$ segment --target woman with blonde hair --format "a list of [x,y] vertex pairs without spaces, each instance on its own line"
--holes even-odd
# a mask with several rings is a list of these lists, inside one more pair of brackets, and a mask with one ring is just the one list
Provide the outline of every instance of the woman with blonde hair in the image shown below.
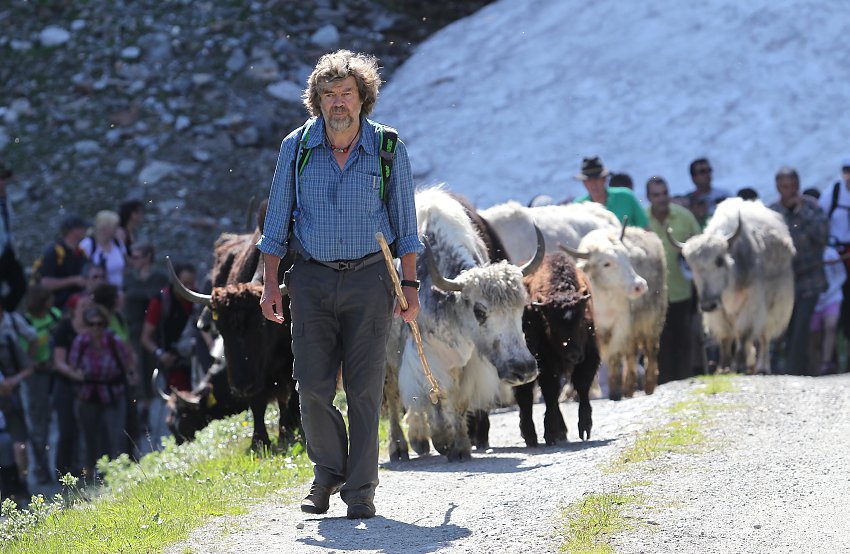
[[85,252],[92,264],[101,266],[106,270],[107,281],[115,285],[119,290],[123,290],[123,282],[127,251],[125,244],[117,236],[117,231],[120,218],[114,211],[102,210],[96,214],[94,222],[93,233],[81,241],[80,248]]

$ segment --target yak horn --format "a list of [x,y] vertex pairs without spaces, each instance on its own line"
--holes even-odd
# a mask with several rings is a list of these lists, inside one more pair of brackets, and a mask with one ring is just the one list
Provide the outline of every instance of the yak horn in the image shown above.
[[735,229],[732,233],[724,235],[724,239],[725,238],[730,247],[734,241],[739,235],[741,230],[741,215],[739,210],[737,220],[737,224]]
[[463,284],[455,280],[445,278],[440,272],[436,265],[436,262],[429,241],[427,237],[423,237],[423,241],[425,248],[425,256],[426,262],[433,285],[444,291],[451,292],[461,292],[463,289]]
[[175,292],[182,298],[192,303],[206,306],[213,310],[211,296],[212,295],[206,295],[190,290],[181,282],[176,274],[169,256],[166,256],[166,260],[170,274],[171,279]]
[[619,239],[622,243],[624,237],[629,218],[627,214],[623,220],[620,234]]
[[165,393],[158,385],[157,380],[158,382],[158,376],[159,372],[158,368],[154,368],[151,379],[152,388],[156,390],[161,398],[166,402],[170,400],[170,396]]
[[591,255],[587,252],[582,252],[578,250],[572,249],[571,247],[558,243],[559,248],[571,256],[576,259],[589,259]]
[[681,252],[685,244],[685,243],[677,241],[673,236],[672,232],[672,228],[668,227],[666,229],[667,237],[670,242],[677,250]]
[[537,241],[537,245],[534,257],[525,264],[520,267],[523,276],[527,276],[533,274],[540,266],[542,264],[545,253],[545,241],[541,231],[535,223],[534,225]]

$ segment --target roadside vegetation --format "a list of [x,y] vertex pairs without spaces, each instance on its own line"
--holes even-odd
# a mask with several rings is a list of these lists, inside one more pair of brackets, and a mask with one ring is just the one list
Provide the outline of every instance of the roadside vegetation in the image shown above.
[[[672,418],[667,423],[640,434],[633,444],[622,451],[603,471],[610,474],[641,469],[642,463],[673,454],[690,454],[700,452],[713,445],[702,431],[717,411],[734,408],[734,404],[710,402],[710,397],[735,391],[734,377],[727,375],[698,377],[699,385],[688,398],[673,405],[668,411]],[[653,483],[646,479],[616,486],[614,491],[590,494],[569,506],[563,511],[561,533],[563,539],[561,551],[580,554],[607,554],[615,551],[608,540],[614,535],[645,524],[635,513],[654,509],[648,497],[634,490]]]
[[[100,460],[98,467],[103,476],[102,486],[82,488],[74,477],[63,478],[64,492],[49,500],[35,495],[28,509],[19,509],[10,501],[3,505],[3,520],[0,524],[0,552],[30,554],[64,552],[154,552],[188,537],[189,532],[211,517],[244,513],[252,502],[274,493],[284,501],[293,499],[295,487],[309,480],[313,475],[302,444],[274,445],[268,452],[258,455],[249,450],[252,425],[248,412],[212,424],[202,431],[193,442],[178,446],[170,438],[163,450],[147,455],[137,464],[124,457],[112,461]],[[267,415],[267,427],[276,421],[277,412],[270,409]]]
[[[271,495],[283,503],[296,501],[312,477],[312,469],[302,442],[282,445],[276,443],[279,414],[277,408],[269,407],[264,419],[273,443],[268,451],[258,454],[249,449],[253,427],[251,413],[247,412],[214,422],[198,433],[194,441],[178,446],[170,436],[162,450],[145,455],[138,464],[123,456],[110,462],[104,458],[98,462],[98,471],[103,477],[97,486],[84,486],[70,475],[62,479],[63,493],[50,498],[34,496],[28,508],[20,509],[11,500],[3,504],[0,525],[0,554],[53,554],[57,552],[111,553],[158,552],[168,546],[186,539],[190,532],[213,517],[246,513],[251,505]],[[379,430],[380,444],[386,444],[389,423],[382,418]],[[335,403],[345,416],[347,409],[344,394],[338,393]]]

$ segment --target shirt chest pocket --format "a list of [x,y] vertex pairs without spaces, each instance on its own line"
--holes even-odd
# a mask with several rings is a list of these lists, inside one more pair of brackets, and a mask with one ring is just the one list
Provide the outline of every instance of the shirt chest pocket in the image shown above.
[[375,213],[381,208],[380,189],[380,176],[354,171],[350,173],[349,178],[344,180],[343,194],[345,203],[350,206],[365,210],[368,213]]

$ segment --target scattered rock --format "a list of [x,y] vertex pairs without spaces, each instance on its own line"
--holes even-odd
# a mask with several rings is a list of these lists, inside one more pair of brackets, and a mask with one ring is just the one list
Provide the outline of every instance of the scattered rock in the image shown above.
[[92,140],[83,140],[77,141],[74,145],[74,149],[77,154],[84,156],[91,156],[96,154],[100,152],[101,148],[100,144],[96,141]]
[[125,48],[121,52],[121,58],[129,60],[135,60],[139,58],[141,54],[141,49],[136,46],[130,46]]
[[208,73],[197,73],[192,76],[192,80],[193,84],[197,87],[202,87],[208,85],[214,81],[214,76]]
[[278,82],[267,86],[266,91],[273,97],[283,101],[300,103],[303,91],[302,87],[290,81],[280,81]]
[[4,127],[0,127],[0,151],[4,150],[9,143],[10,142],[10,138],[6,131]]
[[177,166],[171,163],[162,161],[152,161],[147,164],[138,175],[138,182],[141,184],[152,185],[157,183],[166,177],[171,175],[177,171]]
[[116,173],[123,175],[130,175],[135,170],[136,166],[136,161],[132,159],[121,159],[116,166]]
[[71,37],[70,32],[60,27],[54,26],[48,26],[41,31],[39,35],[39,39],[42,45],[49,48],[59,46],[69,41]]
[[310,38],[310,42],[323,48],[329,49],[334,47],[339,43],[340,37],[339,31],[337,29],[333,24],[327,24],[318,29]]
[[226,63],[225,66],[228,71],[235,73],[243,69],[248,60],[244,51],[240,48],[236,48],[231,54]]
[[184,130],[191,126],[191,121],[186,115],[181,115],[176,118],[174,128],[175,126],[175,130],[180,131]]

